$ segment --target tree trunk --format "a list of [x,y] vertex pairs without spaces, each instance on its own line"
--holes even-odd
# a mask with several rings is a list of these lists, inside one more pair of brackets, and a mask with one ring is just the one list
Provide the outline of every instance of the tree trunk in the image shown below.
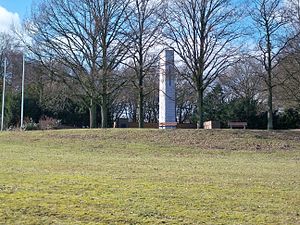
[[180,124],[183,123],[182,118],[182,107],[180,106],[178,107],[179,109],[178,117],[179,115],[178,120],[177,122]]
[[272,48],[271,37],[269,29],[269,27],[267,27],[267,51],[268,55],[267,60],[268,65],[267,70],[268,80],[267,78],[268,94],[268,121],[267,128],[268,130],[272,130],[273,128],[273,96],[272,71]]
[[267,128],[268,130],[272,130],[273,128],[273,95],[271,75],[269,73],[268,88],[268,113],[267,117],[268,121]]
[[134,108],[132,112],[132,122],[136,123],[137,121],[137,108],[135,103]]
[[89,116],[90,128],[96,128],[97,126],[97,120],[96,115],[97,111],[96,110],[96,106],[93,101],[91,98],[91,100],[89,110]]
[[144,128],[144,109],[143,105],[144,99],[143,90],[144,89],[140,88],[139,93],[139,113],[138,111],[139,115],[138,113],[139,123],[139,128]]
[[[102,91],[102,96],[101,115],[101,128],[107,128],[108,126],[108,76],[110,71],[108,67],[108,63],[107,44],[107,39],[106,41],[107,36],[103,34],[102,39],[102,49],[103,65],[102,72],[103,70]],[[108,11],[107,10],[107,6],[109,1],[106,0],[102,3],[104,4],[103,8],[104,12],[104,18],[107,18]],[[107,32],[106,28],[105,30],[105,34]]]
[[102,98],[101,113],[101,120],[102,118],[101,124],[101,128],[107,128],[108,126],[108,101],[107,97],[109,97],[105,94],[103,94]]
[[202,88],[200,88],[199,90],[198,88],[197,95],[197,129],[202,129],[203,127],[203,121],[204,123],[203,118],[203,94],[204,92]]
[[139,128],[144,128],[144,97],[143,80],[143,58],[141,49],[140,48],[140,53],[139,72],[138,70],[139,76],[138,74],[139,80],[139,105],[138,103],[139,109],[139,116],[138,114],[139,122]]

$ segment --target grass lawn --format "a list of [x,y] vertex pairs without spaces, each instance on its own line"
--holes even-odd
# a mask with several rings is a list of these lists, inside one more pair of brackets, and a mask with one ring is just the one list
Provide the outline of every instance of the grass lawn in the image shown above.
[[194,130],[177,130],[173,131],[126,129],[108,129],[106,130],[70,130],[26,132],[5,132],[0,134],[0,224],[215,224],[300,224],[300,131],[278,132],[231,130],[200,131]]

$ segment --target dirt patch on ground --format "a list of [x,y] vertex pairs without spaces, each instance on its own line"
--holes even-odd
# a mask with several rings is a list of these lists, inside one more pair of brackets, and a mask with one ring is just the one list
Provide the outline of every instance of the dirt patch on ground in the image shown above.
[[37,132],[23,133],[17,137],[19,138],[30,138],[33,142],[37,142],[40,140],[50,139],[64,142],[73,141],[80,141],[100,143],[120,143],[124,145],[132,143],[135,144],[144,144],[165,147],[172,146],[177,147],[193,148],[211,150],[228,150],[232,151],[236,150],[263,151],[286,150],[300,149],[300,133],[297,131],[274,131],[270,132],[266,131],[242,130],[169,130],[147,129],[97,129],[93,130],[69,130],[49,131]]
[[235,130],[160,130],[151,129],[149,130],[127,129],[110,129],[106,130],[102,130],[87,132],[83,134],[71,134],[60,136],[62,138],[88,140],[102,140],[112,142],[137,143],[158,144],[161,146],[171,146],[206,149],[227,150],[245,150],[258,151],[287,150],[291,150],[300,145],[300,136],[298,132],[290,131],[277,131],[269,132],[267,131]]

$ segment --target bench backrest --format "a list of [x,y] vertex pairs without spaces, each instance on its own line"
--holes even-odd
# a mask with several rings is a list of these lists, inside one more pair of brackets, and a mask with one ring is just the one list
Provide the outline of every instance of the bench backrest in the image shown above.
[[160,125],[158,126],[177,126],[177,122],[162,122],[158,124]]
[[228,124],[230,126],[247,126],[247,122],[233,122],[229,121]]

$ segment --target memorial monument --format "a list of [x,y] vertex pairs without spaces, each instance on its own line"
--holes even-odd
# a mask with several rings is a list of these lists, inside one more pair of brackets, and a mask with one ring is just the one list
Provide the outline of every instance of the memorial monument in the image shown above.
[[159,94],[159,129],[172,129],[176,128],[177,123],[176,122],[176,106],[175,101],[176,103],[175,82],[175,78],[174,55],[174,50],[164,50],[160,55],[160,65]]

